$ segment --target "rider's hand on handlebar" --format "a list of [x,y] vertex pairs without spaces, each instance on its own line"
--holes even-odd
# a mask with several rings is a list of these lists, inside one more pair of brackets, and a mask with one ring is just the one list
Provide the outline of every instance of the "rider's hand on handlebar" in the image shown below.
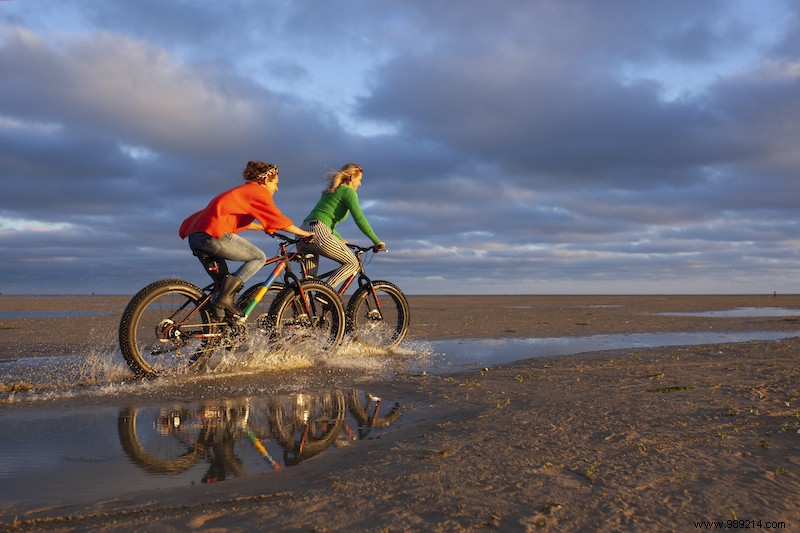
[[381,242],[377,244],[373,247],[373,249],[376,253],[385,249],[385,243]]

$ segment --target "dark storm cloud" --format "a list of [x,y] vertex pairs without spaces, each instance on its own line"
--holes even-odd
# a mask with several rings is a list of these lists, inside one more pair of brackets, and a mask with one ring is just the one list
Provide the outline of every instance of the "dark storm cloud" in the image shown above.
[[[425,46],[397,56],[377,70],[371,94],[361,99],[359,109],[365,117],[399,125],[406,134],[449,146],[466,157],[491,162],[511,173],[537,172],[537,184],[577,186],[600,181],[609,187],[648,188],[658,181],[691,180],[684,170],[717,163],[733,154],[749,151],[749,140],[729,130],[728,115],[702,98],[664,102],[659,83],[644,79],[627,82],[619,77],[622,59],[645,61],[676,55],[673,45],[685,38],[659,27],[681,12],[681,4],[651,14],[631,7],[628,18],[592,2],[581,9],[543,10],[538,3],[527,3],[518,11],[508,10],[509,17],[494,24],[481,13],[472,13],[473,21],[459,20],[460,31],[447,32],[447,42],[431,54]],[[687,4],[680,24],[710,25],[717,19],[705,10],[692,11]],[[713,55],[709,44],[683,43],[681,55],[688,55],[687,48],[698,49],[693,57]]]
[[[201,283],[203,274],[176,233],[181,220],[222,190],[237,184],[247,159],[272,160],[281,166],[281,185],[275,201],[298,223],[319,195],[325,170],[356,160],[366,169],[361,201],[375,229],[391,249],[369,267],[412,292],[659,292],[736,291],[800,289],[792,273],[797,264],[799,180],[800,68],[797,8],[788,2],[757,8],[746,2],[512,1],[500,7],[482,2],[409,2],[389,7],[371,2],[314,3],[181,1],[61,2],[6,2],[0,41],[0,250],[13,264],[0,292],[131,292],[153,279],[178,275]],[[274,245],[267,236],[252,237],[270,252]],[[344,233],[358,240],[351,222]]]

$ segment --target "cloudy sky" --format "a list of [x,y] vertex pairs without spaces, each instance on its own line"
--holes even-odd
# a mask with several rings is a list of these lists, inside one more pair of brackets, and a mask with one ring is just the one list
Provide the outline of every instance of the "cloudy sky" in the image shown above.
[[[325,171],[353,160],[366,169],[360,195],[366,215],[390,251],[374,258],[369,271],[376,277],[390,279],[411,294],[442,293],[800,293],[800,7],[792,0],[507,0],[410,0],[405,2],[252,0],[0,0],[0,294],[131,294],[151,281],[174,276],[205,284],[205,274],[177,233],[180,222],[218,193],[241,183],[241,170],[251,158],[279,164],[281,180],[275,202],[298,224],[318,199]],[[253,231],[246,234],[270,254],[277,249],[271,238]],[[349,219],[338,229],[353,242],[366,242]]]

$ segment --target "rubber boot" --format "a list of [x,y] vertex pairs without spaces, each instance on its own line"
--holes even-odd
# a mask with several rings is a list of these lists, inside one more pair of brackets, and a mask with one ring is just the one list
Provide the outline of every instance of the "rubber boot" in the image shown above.
[[242,288],[243,284],[242,280],[235,276],[228,274],[223,281],[219,291],[213,299],[214,304],[219,308],[235,315],[241,315],[245,314],[236,306],[234,299],[234,294]]

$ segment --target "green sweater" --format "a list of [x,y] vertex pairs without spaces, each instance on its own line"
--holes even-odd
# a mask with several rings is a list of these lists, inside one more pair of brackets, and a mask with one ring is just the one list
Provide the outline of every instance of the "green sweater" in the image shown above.
[[340,185],[333,193],[322,196],[310,213],[305,217],[304,221],[317,220],[326,224],[338,238],[343,239],[341,235],[335,230],[336,225],[346,218],[350,212],[357,226],[375,245],[382,241],[376,236],[360,207],[357,192],[348,185]]

